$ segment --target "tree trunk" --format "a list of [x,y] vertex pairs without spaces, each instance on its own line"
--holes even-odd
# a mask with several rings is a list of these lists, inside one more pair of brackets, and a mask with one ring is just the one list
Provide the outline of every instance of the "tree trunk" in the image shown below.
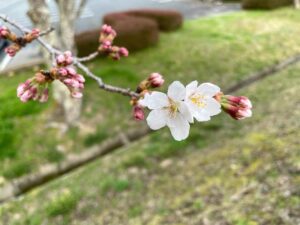
[[300,7],[300,0],[294,0],[294,5],[296,9],[299,9]]
[[[59,16],[60,17],[57,32],[58,37],[57,41],[61,50],[66,51],[64,50],[69,50],[76,54],[76,49],[74,40],[75,36],[75,28],[76,12],[75,5],[76,1],[72,0],[56,0],[58,8]],[[56,81],[53,85],[53,91],[54,95],[53,95],[55,99],[63,109],[64,114],[66,123],[70,126],[76,125],[80,117],[81,112],[82,100],[80,99],[75,99],[71,97],[69,91],[65,85],[60,82]]]
[[[77,1],[71,0],[56,0],[56,2],[60,19],[55,31],[45,37],[51,44],[64,51],[69,50],[76,54],[75,37],[75,22],[86,2],[86,0],[81,0],[78,9],[76,6]],[[54,98],[57,102],[61,112],[63,112],[65,120],[68,126],[72,126],[76,125],[79,120],[80,115],[81,111],[82,100],[72,98],[67,87],[60,82],[56,81],[53,84],[53,94]],[[44,30],[51,26],[51,17],[50,13],[49,8],[45,0],[28,0],[29,4],[29,9],[28,14],[31,19],[36,26],[41,29]],[[49,58],[49,54],[44,52],[44,58],[47,63],[51,68],[51,61]]]

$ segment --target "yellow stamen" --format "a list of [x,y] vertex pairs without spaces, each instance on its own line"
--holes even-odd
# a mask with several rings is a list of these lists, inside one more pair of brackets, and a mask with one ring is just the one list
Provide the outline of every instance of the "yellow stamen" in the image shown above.
[[189,99],[196,105],[200,108],[203,108],[207,105],[205,101],[204,102],[205,96],[198,94],[194,94],[190,96]]
[[169,112],[169,116],[172,118],[173,118],[177,115],[176,114],[179,110],[179,105],[171,99],[169,97],[169,103],[170,103],[168,107],[167,107]]

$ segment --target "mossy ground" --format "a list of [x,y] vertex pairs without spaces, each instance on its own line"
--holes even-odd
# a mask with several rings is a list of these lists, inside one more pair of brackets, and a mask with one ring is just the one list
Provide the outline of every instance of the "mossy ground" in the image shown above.
[[[167,129],[152,134],[140,141],[129,145],[123,149],[29,193],[17,200],[0,207],[0,217],[3,224],[95,224],[234,224],[238,225],[283,224],[293,225],[300,223],[300,181],[299,177],[300,159],[299,147],[300,105],[298,94],[300,90],[300,66],[294,66],[289,69],[241,90],[239,94],[248,95],[255,105],[253,118],[240,122],[233,121],[225,115],[218,116],[211,122],[193,125],[189,140],[179,143],[172,140]],[[300,50],[296,36],[300,34],[300,29],[297,25],[300,20],[300,14],[290,9],[266,12],[237,13],[225,16],[187,22],[181,31],[163,35],[159,46],[136,54],[124,61],[116,64],[108,61],[94,61],[90,66],[108,82],[133,87],[144,76],[154,69],[166,75],[167,83],[177,78],[187,83],[194,79],[214,82],[223,87],[227,87],[249,74],[286,57],[294,54]],[[79,151],[86,145],[91,145],[117,132],[124,126],[131,126],[130,106],[124,103],[124,98],[116,95],[105,95],[95,88],[95,84],[89,81],[86,93],[84,116],[84,131],[75,128],[63,137],[57,137],[56,132],[43,127],[49,113],[52,109],[51,103],[45,106],[29,106],[38,108],[28,115],[24,113],[17,117],[8,116],[15,126],[28,125],[20,134],[27,134],[28,138],[13,139],[12,143],[17,147],[17,156],[3,157],[5,170],[9,172],[13,165],[28,161],[32,171],[36,166],[49,161],[49,155],[37,154],[46,150],[66,149],[66,152]],[[2,84],[4,90],[12,89],[15,81],[22,80],[23,76],[16,76],[10,79],[0,78],[4,82],[11,82],[9,86]],[[44,133],[37,136],[36,126],[42,127]],[[45,135],[52,138],[37,146]],[[14,101],[12,95],[4,98],[8,102]],[[50,156],[56,161],[64,157]],[[110,124],[120,124],[112,129]],[[96,129],[92,124],[98,124]],[[21,104],[16,101],[13,105]]]

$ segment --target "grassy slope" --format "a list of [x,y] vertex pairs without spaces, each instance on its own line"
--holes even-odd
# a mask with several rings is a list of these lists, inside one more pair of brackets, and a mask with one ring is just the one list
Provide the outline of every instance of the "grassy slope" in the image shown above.
[[[225,116],[217,117],[212,123],[194,126],[190,139],[186,142],[173,143],[167,131],[156,133],[141,143],[130,147],[130,152],[117,154],[94,164],[65,180],[54,182],[44,189],[33,192],[23,201],[10,205],[9,210],[3,209],[2,218],[35,224],[39,224],[43,218],[48,217],[56,224],[61,224],[73,218],[77,220],[107,220],[114,224],[113,220],[130,221],[134,224],[140,224],[142,220],[155,223],[171,223],[186,224],[185,217],[194,219],[197,225],[197,216],[209,217],[216,212],[218,216],[212,216],[212,220],[227,220],[236,224],[255,224],[249,214],[258,215],[255,209],[256,205],[266,204],[266,210],[261,220],[268,221],[264,216],[279,215],[272,207],[278,203],[282,204],[281,209],[294,209],[299,202],[299,198],[293,196],[286,202],[275,182],[284,178],[282,170],[273,160],[290,165],[299,165],[299,157],[293,157],[297,143],[295,139],[299,134],[294,128],[299,126],[296,115],[297,111],[285,121],[286,109],[294,107],[296,99],[282,101],[281,93],[292,94],[297,92],[297,77],[298,67],[285,73],[292,79],[272,78],[262,84],[249,89],[249,93],[255,99],[257,107],[256,117],[243,124],[227,121]],[[299,51],[296,37],[300,32],[297,26],[300,16],[290,10],[282,10],[269,13],[240,13],[222,17],[188,22],[180,32],[163,35],[160,46],[134,55],[121,63],[103,62],[94,62],[91,66],[109,82],[133,86],[142,77],[155,69],[165,74],[168,81],[179,79],[188,81],[195,79],[215,82],[225,87],[242,78],[250,72],[271,64],[277,60]],[[29,111],[28,116],[2,117],[13,122],[15,128],[13,138],[18,154],[9,160],[5,157],[2,171],[12,171],[14,166],[29,161],[25,169],[50,160],[60,160],[60,154],[51,156],[53,150],[60,144],[66,149],[74,148],[73,138],[81,140],[75,150],[80,150],[84,144],[88,145],[108,135],[104,130],[110,124],[117,123],[121,126],[132,123],[128,115],[129,108],[122,97],[115,95],[101,96],[102,92],[94,89],[95,85],[90,83],[87,90],[88,100],[85,104],[85,132],[73,130],[64,137],[56,137],[54,130],[46,130],[40,123],[48,119],[45,112],[41,118]],[[271,191],[265,196],[255,191],[240,202],[245,205],[245,212],[237,212],[243,207],[235,202],[231,203],[229,196],[249,185],[263,190],[265,184]],[[3,101],[17,108],[17,102],[12,104],[14,92],[12,86],[15,81],[24,78],[18,76],[7,81],[2,77],[0,84],[4,94],[0,94]],[[22,105],[22,110],[11,110],[25,115],[27,107],[37,112],[41,110],[40,106],[33,104],[29,106]],[[43,136],[36,134],[36,126],[31,125],[32,121],[37,121],[38,127],[44,129]],[[96,133],[91,124],[99,123]],[[273,95],[275,89],[274,85],[282,89]],[[22,134],[33,136],[24,140]],[[89,132],[93,132],[86,140],[85,135]],[[40,205],[41,199],[50,199]],[[0,111],[5,112],[11,107],[6,107]],[[11,90],[11,95],[6,95],[6,90]],[[118,132],[119,127],[108,132]],[[197,149],[203,149],[204,153],[199,153]],[[30,216],[25,216],[25,208]],[[265,86],[271,82],[274,86]],[[121,104],[112,104],[116,100]],[[274,149],[274,155],[268,152]],[[172,156],[172,160],[163,160]],[[59,214],[66,215],[63,219]],[[91,114],[96,116],[90,119]],[[175,155],[182,156],[176,159]],[[275,113],[279,109],[280,114]]]
[[[270,224],[297,224],[299,219],[300,202],[299,189],[300,181],[298,173],[300,160],[299,147],[300,108],[299,101],[296,97],[300,90],[299,65],[245,89],[241,92],[252,98],[255,106],[254,117],[247,121],[243,121],[242,126],[222,115],[223,128],[217,131],[217,126],[207,127],[206,134],[212,136],[211,130],[214,130],[214,137],[209,137],[209,146],[201,148],[194,144],[170,144],[168,135],[164,132],[159,135],[154,133],[149,137],[126,148],[122,151],[98,161],[78,171],[33,192],[20,201],[8,204],[2,210],[2,218],[12,224],[39,224],[47,219],[52,224],[140,224],[200,224],[207,219],[213,224],[235,224],[239,225]],[[193,137],[202,132],[201,125],[193,128]],[[227,129],[225,136],[223,130]],[[201,144],[203,139],[197,141]]]

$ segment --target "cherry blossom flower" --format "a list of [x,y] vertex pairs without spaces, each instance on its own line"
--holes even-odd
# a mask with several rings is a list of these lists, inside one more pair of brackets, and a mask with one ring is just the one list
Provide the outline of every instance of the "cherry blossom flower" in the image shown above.
[[193,118],[184,100],[186,96],[186,90],[183,84],[178,81],[175,81],[169,86],[167,95],[161,92],[155,92],[145,94],[144,99],[140,100],[139,104],[152,110],[149,114],[147,118],[147,122],[150,128],[154,130],[160,129],[166,126],[168,126],[174,139],[178,141],[184,140],[188,137],[190,128],[190,124],[188,124],[193,122]]
[[217,86],[213,84],[209,83],[205,83],[201,84],[198,87],[198,81],[194,81],[192,82],[186,86],[186,96],[185,101],[188,106],[191,113],[196,120],[200,122],[205,121],[209,121],[211,118],[211,116],[215,116],[221,112],[221,106],[219,102],[215,99],[214,98],[215,95],[220,92],[220,88]]

